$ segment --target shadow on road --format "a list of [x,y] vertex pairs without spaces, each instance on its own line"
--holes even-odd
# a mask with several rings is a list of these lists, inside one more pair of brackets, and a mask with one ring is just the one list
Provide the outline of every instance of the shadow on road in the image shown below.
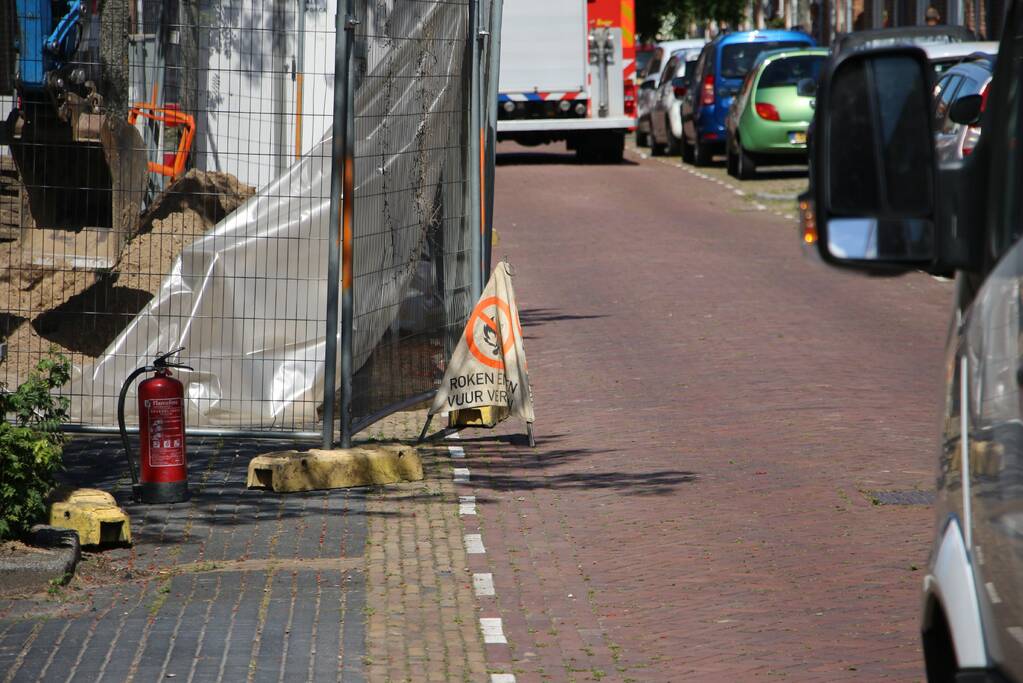
[[[665,496],[675,494],[682,485],[695,482],[700,478],[696,472],[684,470],[666,470],[644,471],[636,467],[628,471],[614,470],[596,470],[586,465],[593,455],[612,453],[614,449],[559,448],[558,444],[566,435],[538,433],[537,438],[537,449],[529,449],[525,435],[488,435],[460,439],[458,443],[475,446],[469,451],[474,457],[486,460],[473,467],[472,482],[477,489],[498,492],[527,491],[547,489],[559,491],[582,490],[608,490],[626,496]],[[477,503],[488,503],[487,497],[477,494]],[[499,444],[520,447],[515,449],[495,448]],[[565,468],[566,471],[550,472],[551,468]]]
[[551,322],[574,320],[586,320],[604,318],[608,316],[604,315],[577,315],[564,313],[557,309],[549,308],[532,308],[528,309],[522,309],[519,314],[520,320],[524,328]]
[[[364,518],[373,513],[366,510],[365,499],[371,488],[281,494],[265,490],[251,490],[245,487],[249,460],[259,454],[295,447],[293,442],[263,439],[221,439],[206,437],[189,438],[187,443],[189,500],[183,503],[162,505],[144,505],[133,501],[126,460],[119,438],[76,435],[65,447],[63,472],[58,477],[60,482],[78,487],[98,488],[111,493],[132,519],[132,531],[136,546],[196,546],[206,541],[211,531],[196,532],[192,527],[206,527],[230,533],[259,534],[261,523],[275,525],[304,525],[327,515],[347,515],[351,521],[358,519],[364,528]],[[357,534],[348,533],[343,540],[345,555],[362,555],[361,542],[365,532],[361,528]],[[138,437],[131,437],[134,454],[138,458]]]
[[804,166],[800,167],[767,168],[758,170],[754,180],[779,180],[801,178],[807,178],[808,169]]
[[[807,166],[803,165],[794,165],[792,166],[781,166],[777,167],[769,166],[758,168],[754,177],[744,182],[806,178],[808,174]],[[715,156],[706,168],[725,168],[727,159],[723,156]],[[702,167],[692,166],[693,169],[700,170]]]
[[496,154],[495,160],[496,166],[527,165],[548,165],[599,166],[637,166],[637,163],[626,159],[619,163],[590,163],[584,164],[578,161],[575,153],[538,152],[515,152],[511,153],[505,152]]

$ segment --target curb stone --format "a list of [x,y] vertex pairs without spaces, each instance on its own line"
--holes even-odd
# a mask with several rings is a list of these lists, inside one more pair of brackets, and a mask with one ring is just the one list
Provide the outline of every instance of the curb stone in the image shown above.
[[44,525],[37,525],[31,530],[30,545],[43,550],[9,558],[0,558],[0,592],[7,594],[30,593],[45,590],[54,580],[63,586],[73,575],[81,554],[77,532]]

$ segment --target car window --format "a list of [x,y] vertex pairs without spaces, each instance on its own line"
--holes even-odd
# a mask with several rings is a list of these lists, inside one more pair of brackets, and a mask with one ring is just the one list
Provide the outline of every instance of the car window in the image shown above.
[[748,96],[754,80],[754,73],[750,72],[746,77],[741,87],[739,97],[744,99]]
[[710,52],[710,48],[709,47],[701,53],[699,58],[691,80],[694,88],[699,86],[702,81],[707,70],[707,57]]
[[956,125],[948,116],[948,110],[951,105],[963,79],[961,76],[953,74],[947,77],[941,90],[941,92],[935,103],[934,110],[934,130],[939,133],[947,134],[952,132]]
[[749,72],[758,56],[765,51],[793,47],[806,47],[806,43],[798,41],[771,41],[767,42],[743,43],[734,43],[722,47],[719,74],[725,78],[742,78]]
[[652,51],[648,50],[645,50],[636,52],[637,71],[640,75],[641,78],[645,78],[647,71],[647,67],[652,56]]
[[941,93],[945,90],[947,86],[954,77],[954,75],[947,75],[940,79],[935,87],[933,95],[933,98],[936,104],[940,97]]
[[660,73],[661,66],[662,62],[663,52],[662,48],[656,48],[647,65],[647,69],[644,75],[644,80],[650,76],[651,74],[656,75]]
[[677,57],[674,56],[669,59],[659,77],[658,84],[662,85],[667,82],[670,81],[679,61]]
[[825,62],[825,55],[801,55],[776,59],[768,64],[760,77],[759,88],[766,88],[796,86],[801,80],[810,79],[817,83],[822,66]]

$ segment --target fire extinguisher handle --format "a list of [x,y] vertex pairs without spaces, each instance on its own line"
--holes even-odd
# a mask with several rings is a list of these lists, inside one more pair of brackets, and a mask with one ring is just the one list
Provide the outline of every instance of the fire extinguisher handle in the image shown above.
[[192,367],[184,364],[168,361],[168,358],[182,351],[186,347],[181,347],[162,354],[158,354],[153,364],[156,369],[165,368],[177,368],[181,369],[194,370]]

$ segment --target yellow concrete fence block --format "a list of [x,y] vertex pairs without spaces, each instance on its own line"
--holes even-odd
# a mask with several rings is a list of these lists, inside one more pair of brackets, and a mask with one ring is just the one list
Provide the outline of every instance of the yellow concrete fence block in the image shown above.
[[478,408],[468,408],[449,412],[449,427],[453,428],[468,427],[477,427],[492,428],[508,417],[510,410],[504,406],[486,406]]
[[412,446],[387,444],[362,446],[349,449],[290,451],[273,452],[257,456],[249,462],[247,487],[268,489],[277,492],[293,492],[387,484],[405,481],[417,481],[423,479],[423,470],[418,451]]
[[51,494],[50,526],[74,530],[78,533],[80,544],[84,546],[90,546],[118,544],[131,544],[130,518],[116,503],[114,498],[109,493],[95,489],[61,489]]

